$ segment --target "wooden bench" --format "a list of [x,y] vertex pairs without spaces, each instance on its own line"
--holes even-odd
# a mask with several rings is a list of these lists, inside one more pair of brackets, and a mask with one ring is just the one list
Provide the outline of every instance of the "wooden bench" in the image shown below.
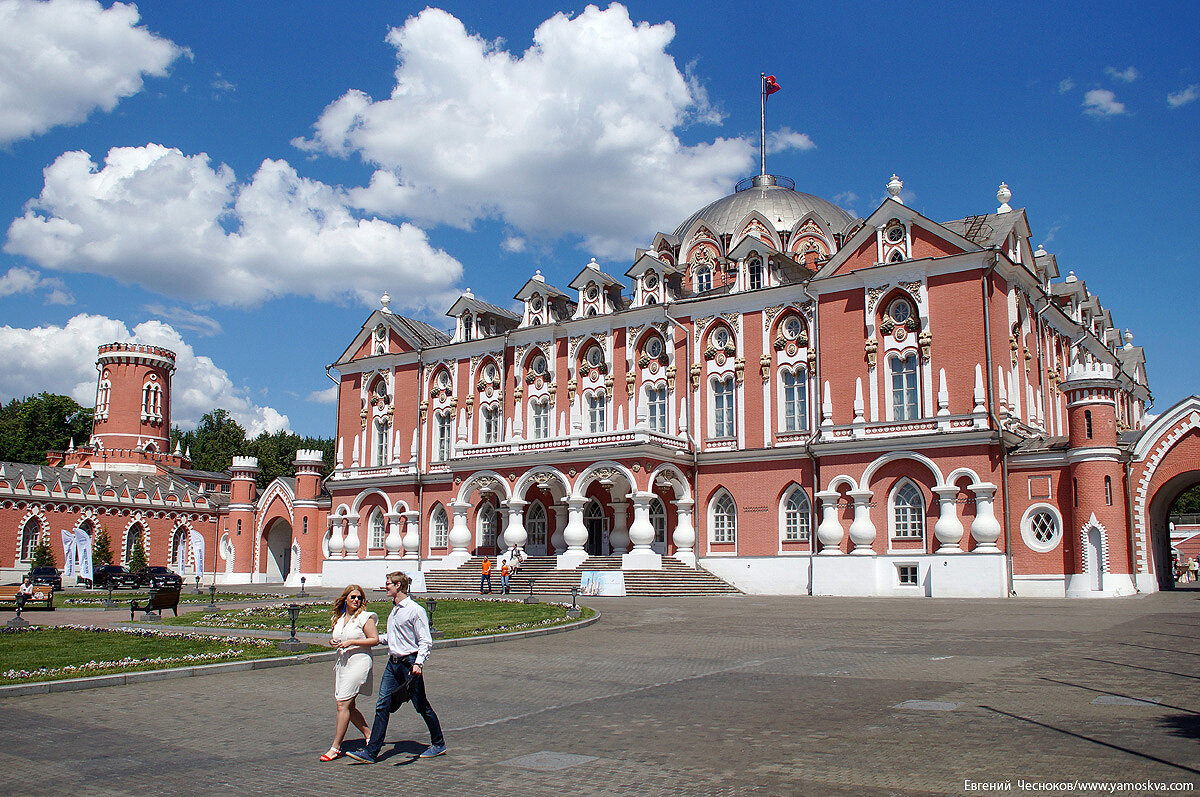
[[[33,585],[33,594],[26,599],[25,608],[29,608],[32,602],[44,603],[44,606],[36,607],[54,610],[52,598],[54,589],[48,585]],[[20,587],[19,585],[0,586],[0,602],[11,602],[15,604]]]
[[131,601],[131,621],[135,619],[135,612],[140,609],[147,613],[157,611],[161,614],[163,610],[169,608],[178,616],[177,608],[179,603],[180,593],[179,589],[150,590],[148,601],[140,606],[136,601]]

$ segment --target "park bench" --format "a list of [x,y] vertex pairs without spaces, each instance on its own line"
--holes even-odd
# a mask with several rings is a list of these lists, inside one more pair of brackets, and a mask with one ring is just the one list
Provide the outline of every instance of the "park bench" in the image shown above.
[[134,618],[136,611],[140,609],[147,613],[158,610],[160,617],[163,610],[169,608],[178,616],[178,608],[180,593],[180,589],[164,589],[160,590],[151,590],[148,599],[144,604],[140,605],[135,601],[131,601],[131,622]]
[[[44,607],[37,607],[50,610],[54,609],[52,598],[53,588],[47,585],[33,585],[33,594],[26,599],[25,608],[29,608],[33,602],[44,602]],[[16,603],[16,597],[20,589],[20,585],[0,586],[0,602],[9,602]]]

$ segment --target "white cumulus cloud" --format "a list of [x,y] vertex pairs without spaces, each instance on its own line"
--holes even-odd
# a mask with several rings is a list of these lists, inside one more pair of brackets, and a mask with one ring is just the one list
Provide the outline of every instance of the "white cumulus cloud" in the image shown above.
[[689,123],[718,121],[700,84],[680,69],[666,49],[674,37],[673,24],[634,23],[625,7],[615,3],[603,10],[591,5],[575,17],[558,13],[535,28],[532,47],[519,54],[467,31],[461,21],[445,11],[428,8],[391,31],[386,39],[397,51],[396,83],[388,98],[377,100],[353,89],[329,105],[315,124],[313,137],[292,142],[305,150],[343,156],[355,154],[378,168],[367,187],[350,193],[362,209],[403,215],[418,221],[467,227],[479,218],[499,217],[523,234],[547,237],[581,236],[583,245],[599,255],[627,257],[657,229],[672,227],[706,202],[729,192],[734,182],[752,169],[756,147],[748,138],[718,138],[692,145],[684,144],[676,133]]
[[42,277],[39,272],[28,268],[14,266],[0,277],[0,297],[29,293],[41,290],[46,292],[44,300],[46,304],[68,305],[76,302],[61,279]]
[[37,135],[54,126],[82,122],[93,110],[111,111],[121,99],[141,91],[144,76],[164,76],[169,65],[187,50],[138,26],[139,14],[135,4],[114,3],[108,10],[95,0],[0,0],[0,145]]
[[424,231],[412,225],[359,218],[348,206],[342,190],[301,176],[285,161],[266,159],[248,183],[239,183],[229,166],[212,166],[206,154],[186,156],[180,150],[153,144],[110,150],[101,168],[83,151],[63,153],[44,171],[44,190],[10,226],[4,251],[25,256],[44,268],[101,274],[190,302],[207,301],[223,305],[251,306],[273,297],[294,294],[327,300],[347,295],[373,307],[383,289],[400,298],[402,306],[420,308],[431,298],[440,300],[461,275],[461,264],[443,251],[432,247]]
[[332,385],[324,390],[313,391],[306,397],[306,401],[321,404],[328,404],[332,405],[337,403],[338,391],[338,386]]
[[170,326],[157,321],[145,321],[130,330],[123,321],[98,315],[78,314],[62,326],[45,326],[28,329],[0,326],[0,361],[6,364],[0,371],[0,401],[46,391],[68,395],[84,406],[94,407],[97,376],[95,366],[98,346],[110,342],[137,342],[165,347],[176,353],[176,371],[173,378],[172,423],[186,429],[195,427],[203,414],[219,407],[224,408],[253,436],[263,431],[271,433],[289,428],[288,418],[273,408],[254,403],[244,390],[236,388],[227,373],[206,356],[200,355]]
[[1126,112],[1124,103],[1117,101],[1113,92],[1105,89],[1094,89],[1086,92],[1083,104],[1085,114],[1097,117],[1105,117],[1124,114]]
[[1140,73],[1134,66],[1130,66],[1123,70],[1118,69],[1115,67],[1110,66],[1105,68],[1104,72],[1113,79],[1120,82],[1128,84],[1133,82],[1140,77]]
[[1172,108],[1179,107],[1190,103],[1196,100],[1200,95],[1200,84],[1192,84],[1179,91],[1170,93],[1167,96],[1168,105]]
[[807,134],[799,133],[785,126],[775,131],[769,132],[767,136],[767,153],[777,153],[792,149],[803,151],[814,149],[816,145]]
[[1076,84],[1073,78],[1068,77],[1061,80],[1058,85],[1058,91],[1061,95],[1067,93],[1074,89]]

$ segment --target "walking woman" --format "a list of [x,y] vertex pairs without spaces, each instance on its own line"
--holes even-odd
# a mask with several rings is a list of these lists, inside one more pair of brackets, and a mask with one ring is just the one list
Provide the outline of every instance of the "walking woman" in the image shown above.
[[351,722],[367,739],[370,730],[355,702],[358,694],[370,695],[373,690],[371,647],[379,643],[376,614],[365,610],[365,591],[358,585],[350,584],[334,602],[332,621],[332,636],[330,643],[339,653],[335,666],[335,685],[336,717],[334,741],[329,750],[320,757],[320,761],[332,761],[344,755],[341,746]]

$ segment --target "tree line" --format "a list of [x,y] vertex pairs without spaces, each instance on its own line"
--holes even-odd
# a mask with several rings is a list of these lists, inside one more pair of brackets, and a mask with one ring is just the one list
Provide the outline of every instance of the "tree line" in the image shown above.
[[[304,437],[289,432],[263,433],[249,439],[244,428],[224,409],[217,408],[204,415],[194,430],[186,431],[174,426],[170,432],[171,450],[178,444],[182,452],[191,451],[192,467],[197,470],[223,472],[230,468],[233,456],[252,456],[258,459],[260,470],[257,479],[259,491],[263,490],[275,477],[293,475],[295,452],[300,449],[320,450],[324,459],[323,477],[332,471],[336,445],[332,438]],[[0,462],[46,464],[46,451],[68,449],[72,441],[77,445],[87,444],[92,432],[93,409],[82,407],[70,397],[45,392],[0,404]]]

